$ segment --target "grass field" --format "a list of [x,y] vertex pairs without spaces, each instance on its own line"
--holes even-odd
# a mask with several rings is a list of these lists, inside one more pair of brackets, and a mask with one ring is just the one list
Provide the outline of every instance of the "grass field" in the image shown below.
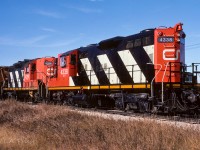
[[41,105],[30,105],[13,101],[4,101],[0,103],[0,149],[46,149],[53,149],[96,150],[135,150],[180,150],[195,150],[200,149],[200,131],[196,131],[192,129],[188,129],[178,128],[162,124],[158,124],[152,121],[118,121],[110,119],[104,119],[100,117],[93,117],[69,111],[69,108],[63,106]]

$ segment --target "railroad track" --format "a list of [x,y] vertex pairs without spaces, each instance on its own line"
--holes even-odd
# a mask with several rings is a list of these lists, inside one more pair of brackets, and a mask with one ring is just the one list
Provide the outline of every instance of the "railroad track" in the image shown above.
[[105,118],[109,118],[117,120],[137,120],[142,121],[144,120],[155,121],[159,123],[163,123],[171,125],[174,125],[178,127],[188,127],[200,130],[200,116],[196,116],[182,115],[165,115],[159,114],[141,113],[135,113],[132,111],[125,112],[120,110],[116,110],[112,109],[112,110],[97,109],[91,108],[93,109],[83,108],[78,107],[66,106],[69,108],[73,111],[83,114],[89,115],[92,116],[97,116]]

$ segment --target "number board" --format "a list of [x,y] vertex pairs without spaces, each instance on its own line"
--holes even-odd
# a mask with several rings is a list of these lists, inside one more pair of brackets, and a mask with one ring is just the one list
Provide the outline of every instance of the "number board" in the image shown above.
[[158,42],[161,43],[170,43],[174,42],[174,37],[158,37]]

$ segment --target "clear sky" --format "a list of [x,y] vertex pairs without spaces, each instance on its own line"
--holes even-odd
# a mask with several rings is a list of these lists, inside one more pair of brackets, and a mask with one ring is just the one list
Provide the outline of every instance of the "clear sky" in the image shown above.
[[200,62],[200,0],[120,0],[0,0],[0,66],[5,65],[11,65],[19,60],[36,58],[46,56],[56,56],[60,53],[83,46],[86,46],[90,44],[97,43],[102,40],[116,36],[125,36],[137,33],[147,28],[153,28],[161,26],[173,26],[179,22],[183,22],[184,26],[183,27],[186,34],[186,63],[196,62]]

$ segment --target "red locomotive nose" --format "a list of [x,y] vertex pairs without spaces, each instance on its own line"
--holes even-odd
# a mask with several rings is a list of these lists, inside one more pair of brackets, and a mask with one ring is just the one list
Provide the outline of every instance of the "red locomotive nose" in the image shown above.
[[[167,67],[163,67],[161,71],[160,71],[158,75],[155,79],[156,82],[178,82],[176,83],[180,82],[180,72],[179,74],[180,68],[180,63],[185,64],[184,59],[184,46],[183,39],[181,38],[185,37],[182,26],[184,24],[180,23],[178,23],[173,27],[175,28],[158,28],[156,29],[154,35],[155,33],[154,39],[155,43],[154,45],[155,47],[154,64],[159,64]],[[158,72],[157,66],[156,68],[155,66],[156,72]],[[168,66],[165,65],[169,64],[168,65]]]

